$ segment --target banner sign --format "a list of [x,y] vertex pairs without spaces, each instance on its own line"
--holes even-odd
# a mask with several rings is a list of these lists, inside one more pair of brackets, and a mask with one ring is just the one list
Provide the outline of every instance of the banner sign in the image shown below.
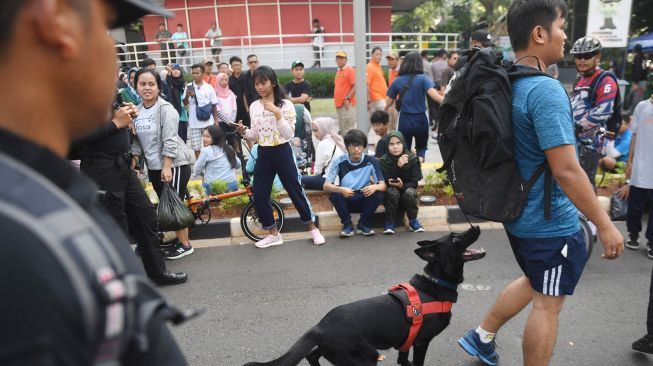
[[628,36],[631,14],[632,0],[589,0],[589,6],[587,26],[587,34],[599,39],[603,48],[622,48],[627,46],[628,42]]

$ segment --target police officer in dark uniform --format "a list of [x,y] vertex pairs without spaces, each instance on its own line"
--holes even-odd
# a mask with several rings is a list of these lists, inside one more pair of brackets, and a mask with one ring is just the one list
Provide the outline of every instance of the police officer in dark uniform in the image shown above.
[[[0,8],[0,67],[6,71],[4,81],[12,88],[0,88],[0,218],[0,330],[0,365],[60,366],[117,365],[187,365],[186,360],[166,325],[166,321],[181,322],[185,315],[173,309],[149,284],[124,235],[98,201],[97,186],[72,168],[65,158],[72,140],[80,138],[98,128],[110,118],[109,112],[114,93],[116,50],[107,28],[126,25],[148,13],[171,15],[152,0],[1,0]],[[48,60],[30,73],[19,72],[35,59]],[[159,297],[158,307],[141,308],[146,296]],[[138,337],[121,337],[135,329],[139,330]],[[143,316],[140,322],[131,322],[135,316]],[[126,313],[125,308],[139,311]]]
[[113,119],[87,137],[73,144],[70,157],[81,159],[80,170],[91,178],[99,185],[101,201],[108,212],[126,233],[130,232],[139,245],[140,253],[144,268],[149,278],[159,285],[171,285],[183,283],[188,279],[184,272],[174,273],[167,271],[163,254],[158,244],[157,232],[158,226],[156,211],[131,167],[132,156],[129,152],[133,136],[132,129],[132,119],[137,113],[137,107],[130,103],[124,103],[122,106],[116,102]]

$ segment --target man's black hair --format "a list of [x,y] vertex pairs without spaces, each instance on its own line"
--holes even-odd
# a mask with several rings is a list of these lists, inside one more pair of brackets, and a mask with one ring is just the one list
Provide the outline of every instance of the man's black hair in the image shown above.
[[194,64],[191,66],[191,70],[194,69],[199,68],[202,72],[203,73],[205,72],[205,68],[203,64],[202,64],[196,63],[198,64]]
[[447,53],[444,49],[440,49],[435,52],[434,57],[444,57],[448,54]]
[[541,26],[549,33],[551,33],[553,22],[559,17],[566,17],[567,11],[567,6],[564,0],[514,0],[510,7],[507,16],[507,26],[511,44],[514,51],[520,51],[528,48],[532,30],[537,26]]
[[404,75],[415,74],[415,75],[424,73],[424,68],[422,59],[419,53],[414,51],[408,53],[404,58],[400,66],[399,75]]
[[459,54],[459,52],[454,50],[450,51],[449,51],[447,55],[447,58],[450,59],[454,56],[452,55]]
[[160,24],[159,22],[159,27],[163,25],[165,28],[165,24],[166,23],[162,22]]
[[351,145],[359,145],[365,147],[367,146],[367,138],[366,134],[361,131],[357,129],[352,129],[347,132],[344,137],[345,146],[349,147]]
[[137,71],[134,78],[134,87],[137,91],[138,89],[138,81],[140,76],[144,74],[148,73],[154,76],[157,86],[159,90],[159,96],[162,96],[163,90],[162,88],[163,86],[162,80],[159,74],[153,70],[147,70],[143,68]]
[[[10,39],[14,36],[15,28],[15,23],[18,18],[18,14],[22,8],[32,3],[24,0],[0,0],[0,55],[4,53]],[[83,15],[88,15],[89,5],[88,0],[67,0],[68,4]]]
[[283,102],[286,97],[286,95],[279,83],[277,76],[275,72],[271,67],[267,66],[261,66],[253,71],[252,79],[255,84],[258,81],[264,81],[269,80],[273,85],[274,105],[280,108],[283,106]]
[[639,54],[640,53],[642,52],[642,45],[638,43],[639,44],[635,44],[634,48],[634,52]]
[[374,47],[371,51],[371,55],[372,54],[377,50],[381,51],[383,50],[379,47],[378,46]]
[[258,59],[257,55],[253,54],[249,54],[246,58],[248,60],[253,57],[256,57],[257,59],[258,61]]
[[231,64],[235,61],[240,62],[242,65],[242,59],[237,56],[232,56],[229,60],[229,64]]
[[318,18],[314,18],[316,19],[313,19],[313,23],[317,23],[315,22],[319,23],[320,22]]
[[219,69],[221,65],[225,65],[229,66],[230,65],[225,62],[222,62],[218,64],[218,69]]
[[175,26],[180,27],[184,28],[182,27],[184,26],[180,23],[179,23]]
[[423,50],[420,52],[420,56],[423,57],[427,57],[428,59],[428,50]]
[[386,112],[382,110],[375,110],[377,111],[373,112],[370,118],[370,123],[372,124],[379,123],[388,124],[389,122],[389,114]]
[[156,66],[156,61],[150,58],[145,58],[141,63],[141,67],[144,68],[148,66],[152,65]]

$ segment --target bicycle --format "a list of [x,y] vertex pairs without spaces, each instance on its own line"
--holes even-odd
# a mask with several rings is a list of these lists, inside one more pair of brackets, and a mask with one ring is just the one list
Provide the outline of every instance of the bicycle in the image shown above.
[[[597,233],[596,228],[591,221],[579,212],[579,220],[583,234],[588,255],[588,259],[590,257],[595,243],[597,242]],[[591,171],[592,165],[593,164],[592,160],[595,159],[597,152],[590,148],[594,140],[590,138],[588,139],[581,139],[577,137],[578,142],[580,143],[579,154],[579,160],[581,165],[586,172]],[[600,126],[594,133],[595,138],[604,137],[610,139],[615,137],[615,134]],[[600,186],[605,176],[605,173],[601,180],[597,186]]]
[[[259,221],[253,199],[253,193],[249,174],[245,168],[245,160],[241,149],[236,150],[238,158],[241,160],[241,165],[243,177],[243,188],[238,190],[216,195],[209,195],[208,197],[195,199],[187,193],[186,196],[186,203],[196,221],[201,225],[207,225],[211,218],[211,203],[219,203],[226,199],[246,195],[249,197],[249,203],[242,209],[240,217],[240,226],[244,233],[250,240],[257,241],[261,240],[267,232],[262,226]],[[285,214],[280,204],[274,200],[270,200],[273,217],[279,231],[281,231],[285,220]]]

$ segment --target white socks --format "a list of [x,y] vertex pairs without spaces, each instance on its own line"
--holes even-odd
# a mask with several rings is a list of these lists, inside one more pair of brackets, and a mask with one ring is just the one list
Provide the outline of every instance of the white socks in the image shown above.
[[481,342],[485,344],[489,343],[493,341],[496,335],[496,333],[491,333],[483,329],[479,326],[476,330],[476,332],[479,336]]

